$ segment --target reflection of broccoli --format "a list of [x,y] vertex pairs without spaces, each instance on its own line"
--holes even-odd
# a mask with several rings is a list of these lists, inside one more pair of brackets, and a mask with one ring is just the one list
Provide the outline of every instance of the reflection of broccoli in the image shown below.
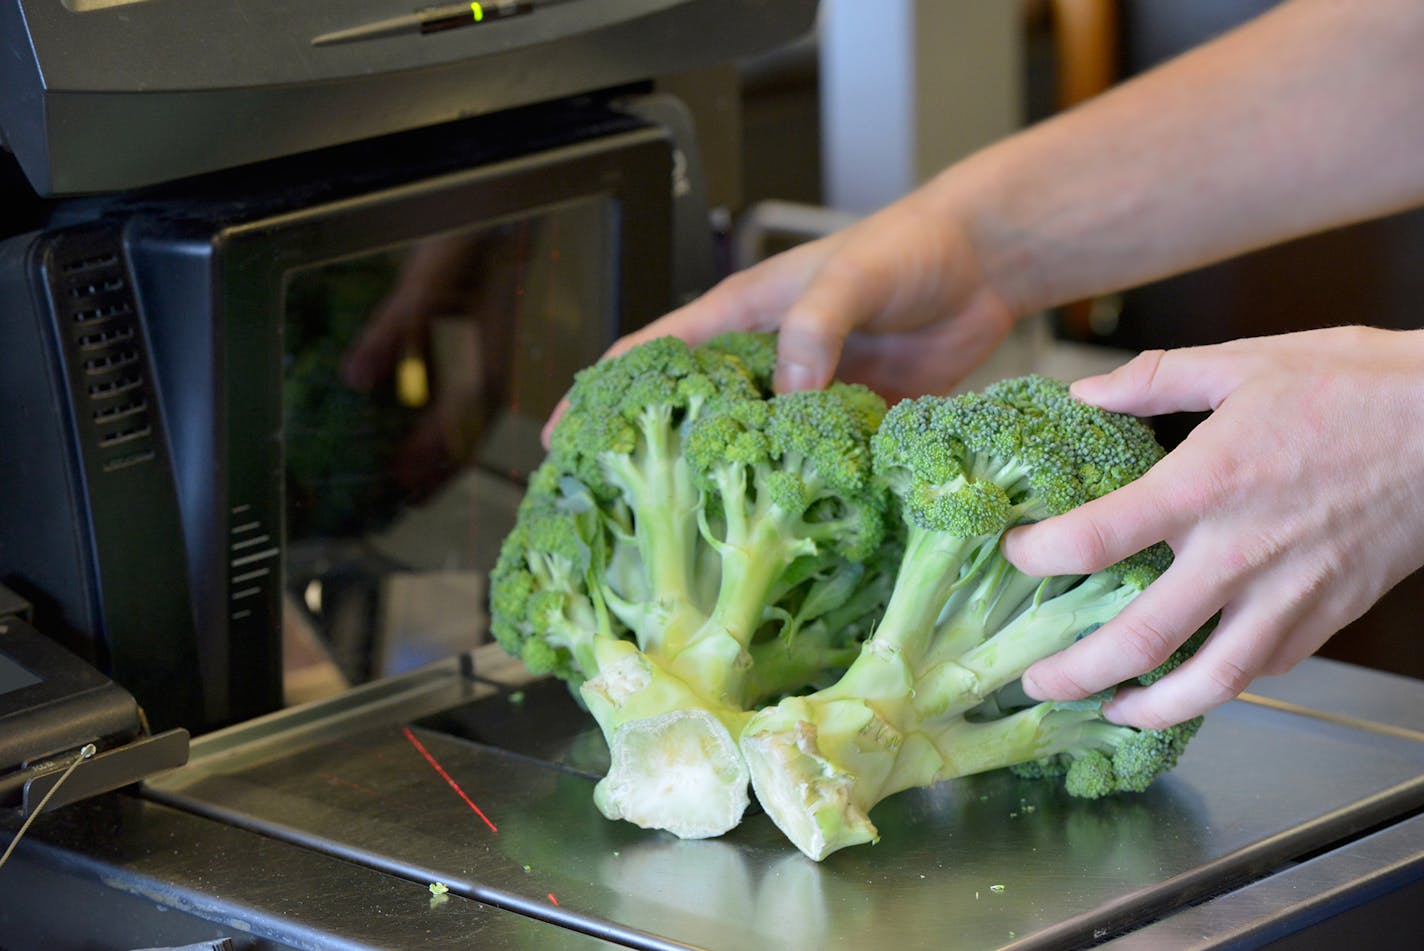
[[357,393],[345,385],[339,374],[344,355],[387,292],[396,270],[388,257],[376,257],[326,267],[296,277],[290,285],[286,328],[286,374],[283,393],[289,537],[360,534],[381,528],[398,513],[401,496],[388,475],[395,451],[411,423],[413,411],[398,405],[388,393]]

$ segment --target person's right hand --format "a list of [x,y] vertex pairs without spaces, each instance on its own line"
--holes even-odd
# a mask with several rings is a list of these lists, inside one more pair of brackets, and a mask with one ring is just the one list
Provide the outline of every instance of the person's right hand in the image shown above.
[[937,214],[919,192],[835,234],[798,247],[728,277],[697,300],[618,340],[604,356],[611,356],[658,336],[674,335],[696,345],[726,331],[778,331],[778,362],[774,383],[779,392],[825,387],[833,378],[865,384],[890,399],[948,391],[990,354],[1011,328],[1017,315],[987,281],[966,228],[948,216]]

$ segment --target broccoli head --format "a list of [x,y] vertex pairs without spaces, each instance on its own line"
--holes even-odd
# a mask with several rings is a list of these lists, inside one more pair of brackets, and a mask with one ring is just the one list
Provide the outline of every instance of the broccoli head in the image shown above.
[[1061,513],[1141,476],[1163,453],[1143,422],[1073,401],[1062,384],[1036,377],[1006,382],[979,394],[903,401],[889,411],[872,441],[874,470],[902,509],[905,547],[883,618],[845,674],[836,683],[805,696],[789,697],[757,713],[743,728],[741,743],[758,797],[772,818],[804,852],[817,860],[846,845],[876,840],[877,832],[868,815],[876,803],[897,791],[958,776],[1022,764],[1041,775],[1062,777],[1069,794],[1090,795],[1141,788],[1172,764],[1194,728],[1185,725],[1158,738],[1108,723],[1100,714],[1101,698],[1077,704],[1037,704],[1025,697],[1017,684],[1024,669],[1112,619],[1163,571],[1171,554],[1161,545],[1093,575],[1034,578],[1017,571],[1000,553],[1001,534],[1010,526]]

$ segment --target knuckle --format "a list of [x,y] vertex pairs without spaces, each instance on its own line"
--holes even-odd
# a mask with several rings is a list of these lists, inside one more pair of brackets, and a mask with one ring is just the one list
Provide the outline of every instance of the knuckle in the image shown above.
[[1164,360],[1167,356],[1167,351],[1163,349],[1152,349],[1141,352],[1122,368],[1130,383],[1137,389],[1144,391],[1150,391]]
[[1117,638],[1119,647],[1134,669],[1144,673],[1158,667],[1176,650],[1177,643],[1163,628],[1151,619],[1138,617],[1128,620],[1119,631]]
[[[1233,541],[1226,546],[1221,555],[1221,563],[1230,577],[1238,577],[1255,574],[1279,560],[1284,552],[1284,547],[1280,541],[1265,533],[1256,533]],[[1309,587],[1316,583],[1310,579],[1305,579],[1304,584]]]
[[1056,695],[1070,699],[1086,697],[1095,692],[1070,671],[1060,670],[1057,674],[1055,688]]
[[1213,692],[1211,699],[1215,705],[1234,698],[1244,691],[1254,681],[1254,676],[1250,670],[1229,660],[1218,659],[1205,667],[1202,673]]
[[1068,534],[1063,543],[1066,551],[1075,564],[1091,570],[1105,566],[1114,560],[1110,550],[1110,540],[1104,528],[1094,520],[1085,520],[1076,530]]
[[1096,692],[1084,684],[1071,670],[1065,669],[1065,665],[1060,663],[1048,663],[1034,670],[1033,679],[1048,698],[1059,700],[1080,699]]
[[1177,510],[1186,512],[1198,518],[1204,517],[1220,509],[1233,495],[1233,487],[1240,480],[1237,462],[1230,455],[1220,454],[1213,462],[1211,467],[1193,472],[1186,478],[1181,478],[1171,489],[1174,506]]

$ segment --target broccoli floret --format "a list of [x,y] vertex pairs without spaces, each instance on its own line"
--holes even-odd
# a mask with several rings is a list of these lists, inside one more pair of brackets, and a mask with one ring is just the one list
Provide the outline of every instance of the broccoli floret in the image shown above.
[[984,394],[905,401],[889,411],[872,444],[876,473],[901,504],[906,529],[904,553],[883,618],[841,680],[808,696],[789,697],[751,718],[740,739],[760,802],[796,845],[813,858],[878,836],[867,814],[876,803],[899,790],[1015,764],[1062,781],[1071,795],[1090,796],[1142,788],[1171,765],[1195,727],[1186,726],[1156,735],[1110,724],[1100,716],[1102,697],[1076,704],[1034,704],[1017,688],[1020,675],[1033,662],[1061,650],[1115,616],[1165,568],[1171,554],[1161,545],[1091,576],[1026,577],[1003,558],[998,541],[1009,526],[1058,514],[1142,475],[1163,454],[1143,422],[1078,404],[1057,382],[1035,377],[1003,383]]
[[746,675],[752,665],[747,649],[769,612],[781,600],[776,589],[791,574],[802,576],[874,558],[884,540],[885,496],[873,478],[869,444],[877,420],[864,413],[865,389],[836,383],[826,390],[785,394],[766,401],[733,403],[700,419],[690,428],[684,451],[696,483],[705,494],[714,517],[703,517],[703,538],[720,556],[720,585],[707,623],[673,661],[673,669],[704,693],[743,707],[747,704]]
[[864,568],[884,547],[884,493],[872,477],[869,442],[885,406],[861,387],[836,386],[824,392],[770,396],[774,338],[746,334],[724,336],[695,349],[672,337],[653,340],[580,373],[552,435],[550,457],[532,480],[495,574],[491,603],[495,637],[534,670],[550,672],[574,684],[609,743],[612,767],[594,793],[603,814],[691,837],[718,834],[736,824],[747,803],[748,773],[735,741],[753,703],[806,687],[849,665],[865,618],[882,608],[889,584]]

